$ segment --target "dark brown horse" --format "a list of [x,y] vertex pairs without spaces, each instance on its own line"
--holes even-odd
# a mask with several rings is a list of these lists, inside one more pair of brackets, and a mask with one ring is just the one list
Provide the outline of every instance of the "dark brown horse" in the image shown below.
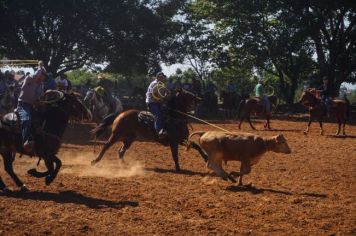
[[[145,119],[141,111],[134,109],[129,110],[122,113],[117,116],[113,115],[108,117],[96,128],[91,132],[96,136],[107,127],[112,124],[112,134],[103,146],[101,151],[95,160],[91,161],[93,165],[100,161],[107,150],[115,143],[120,141],[123,143],[118,152],[119,158],[123,158],[126,151],[132,144],[135,141],[146,141],[159,142],[164,145],[170,146],[173,159],[175,163],[175,168],[178,172],[180,169],[178,158],[178,144],[184,144],[188,137],[189,133],[187,116],[179,112],[186,113],[199,99],[193,94],[184,90],[179,90],[169,99],[168,106],[169,110],[167,112],[166,116],[165,128],[168,134],[168,139],[161,141],[159,140],[153,126],[153,119]],[[146,114],[145,116],[149,118],[150,116]]]
[[[308,88],[303,92],[299,101],[304,106],[308,107],[309,111],[309,119],[307,127],[303,134],[308,134],[310,126],[312,122],[313,118],[315,118],[319,121],[320,129],[320,133],[322,136],[324,132],[322,123],[323,117],[327,115],[327,108],[325,104],[321,100],[317,90],[314,88]],[[349,117],[350,108],[349,101],[346,99],[344,100],[337,98],[332,100],[330,106],[330,113],[334,114],[338,122],[338,127],[336,135],[340,135],[341,127],[342,125],[342,132],[345,136],[345,126],[347,121]]]
[[[30,153],[25,152],[22,146],[22,137],[20,131],[20,123],[17,119],[18,115],[14,113],[10,113],[4,116],[0,126],[0,153],[3,158],[5,170],[10,176],[19,188],[23,191],[28,190],[24,183],[18,177],[14,172],[13,167],[13,163],[16,152],[31,156],[36,156],[44,160],[47,170],[46,172],[37,172],[34,168],[27,172],[34,177],[45,177],[45,182],[47,186],[55,179],[61,167],[61,160],[56,156],[61,145],[61,140],[70,116],[91,118],[91,115],[82,103],[78,100],[74,94],[61,92],[53,90],[49,90],[42,96],[39,115],[36,123],[40,124],[42,128],[33,129],[33,133],[35,144],[34,150]],[[0,176],[0,190],[5,191],[9,191],[3,181]]]
[[[253,97],[246,100],[242,100],[240,103],[238,111],[238,117],[240,117],[240,122],[239,120],[238,128],[241,129],[242,121],[246,118],[249,123],[251,128],[255,131],[255,127],[252,125],[250,116],[252,115],[250,114],[263,115],[266,117],[266,123],[264,124],[264,128],[266,128],[271,129],[270,124],[270,114],[267,114],[265,111],[262,99],[257,97]],[[271,104],[271,109],[277,105],[277,97],[274,95],[270,95],[272,96],[268,96],[268,98]]]

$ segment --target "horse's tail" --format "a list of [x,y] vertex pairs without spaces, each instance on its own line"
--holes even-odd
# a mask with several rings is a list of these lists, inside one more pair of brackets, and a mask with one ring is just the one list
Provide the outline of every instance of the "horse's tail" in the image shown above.
[[240,118],[242,113],[243,108],[245,107],[246,101],[244,98],[242,101],[241,99],[237,112],[237,117]]
[[194,135],[199,135],[200,137],[206,133],[206,131],[196,131],[191,134],[189,136],[187,140],[186,145],[187,151],[191,148],[194,142],[190,140]]
[[112,113],[104,117],[104,118],[98,126],[90,131],[91,134],[96,138],[103,134],[104,130],[113,123],[118,114],[116,113]]

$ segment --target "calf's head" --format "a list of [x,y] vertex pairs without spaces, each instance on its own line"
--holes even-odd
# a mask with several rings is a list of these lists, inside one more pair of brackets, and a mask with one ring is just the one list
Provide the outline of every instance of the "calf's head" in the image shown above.
[[284,134],[280,134],[274,137],[275,144],[273,150],[275,152],[280,153],[289,154],[291,153],[291,149],[288,144],[287,141],[283,135]]

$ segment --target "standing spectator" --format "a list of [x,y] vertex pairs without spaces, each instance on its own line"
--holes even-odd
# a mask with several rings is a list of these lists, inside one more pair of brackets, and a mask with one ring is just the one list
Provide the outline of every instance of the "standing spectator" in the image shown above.
[[48,73],[44,81],[43,82],[43,89],[45,93],[48,90],[55,90],[57,88],[57,84],[53,77],[53,74],[52,73]]
[[228,83],[227,88],[227,92],[231,94],[235,94],[237,89],[237,87],[236,83],[234,83],[231,79]]
[[60,74],[59,78],[56,79],[55,82],[56,80],[57,89],[62,91],[66,91],[68,87],[68,82],[65,75],[64,74]]

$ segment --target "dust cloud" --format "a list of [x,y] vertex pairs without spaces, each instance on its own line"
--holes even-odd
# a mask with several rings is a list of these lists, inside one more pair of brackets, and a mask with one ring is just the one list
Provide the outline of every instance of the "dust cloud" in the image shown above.
[[124,161],[118,159],[118,158],[107,160],[108,159],[107,155],[102,161],[98,163],[94,166],[91,166],[91,161],[96,157],[90,152],[84,152],[76,153],[70,152],[61,153],[61,158],[63,163],[63,167],[60,174],[68,174],[75,175],[81,177],[92,177],[115,178],[125,178],[136,176],[142,176],[147,174],[142,163],[138,162],[127,156]]

